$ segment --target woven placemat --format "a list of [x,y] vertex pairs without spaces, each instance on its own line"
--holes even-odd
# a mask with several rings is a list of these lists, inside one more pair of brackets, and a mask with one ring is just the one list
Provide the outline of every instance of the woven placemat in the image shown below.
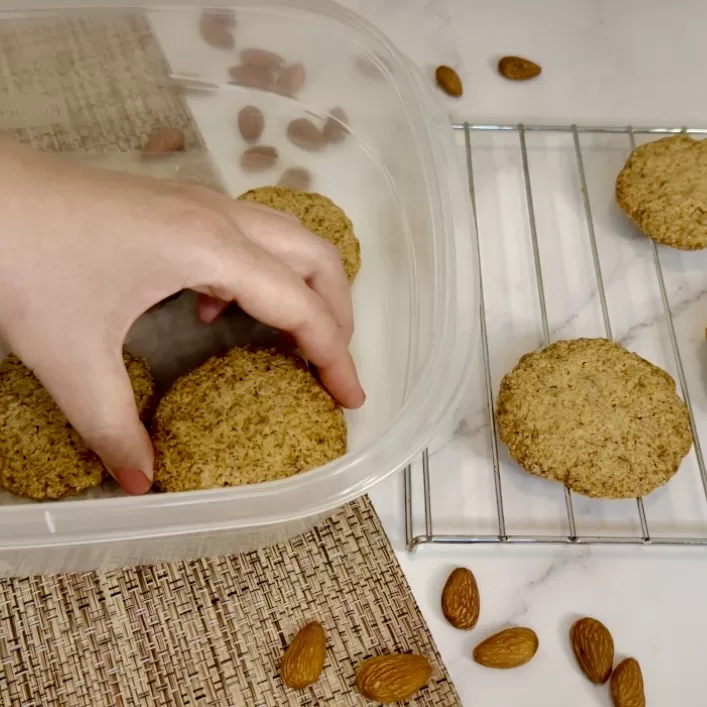
[[[0,699],[3,704],[31,707],[216,705],[264,707],[367,704],[354,690],[355,669],[363,658],[385,651],[413,651],[428,656],[434,668],[431,682],[408,705],[451,707],[460,704],[379,521],[367,498],[350,504],[313,531],[290,542],[250,554],[129,569],[0,581]],[[167,74],[167,65],[143,15],[102,13],[51,18],[13,19],[0,22],[0,129],[39,149],[86,152],[139,150],[148,131],[161,125],[177,125],[186,132],[188,148],[203,146],[190,114],[178,93],[154,80]],[[277,675],[283,650],[300,626],[314,618],[322,622],[328,635],[326,667],[318,684],[301,693],[285,688]]]
[[[0,581],[0,692],[6,703],[38,707],[98,705],[130,706],[215,705],[266,707],[369,704],[355,692],[355,671],[361,660],[382,651],[413,651],[430,657],[434,674],[428,686],[406,704],[422,707],[452,707],[460,704],[431,638],[375,514],[366,498],[347,506],[315,530],[288,543],[249,554],[115,571]],[[284,687],[278,676],[282,652],[299,627],[316,618],[326,627],[328,652],[320,682],[302,693]]]

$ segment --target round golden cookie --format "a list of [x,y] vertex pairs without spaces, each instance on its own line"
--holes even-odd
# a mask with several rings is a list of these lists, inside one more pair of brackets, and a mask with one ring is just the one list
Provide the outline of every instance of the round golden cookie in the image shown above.
[[[0,362],[0,487],[19,495],[36,500],[57,499],[100,485],[104,476],[104,467],[98,456],[88,448],[35,375],[13,354]],[[143,422],[147,422],[156,404],[155,386],[146,361],[124,353],[124,361],[133,386],[139,413]]]
[[496,412],[500,438],[508,445],[510,455],[526,470],[538,476],[562,482],[575,491],[586,496],[618,499],[645,495],[667,482],[677,471],[682,460],[692,447],[692,436],[687,408],[677,395],[675,383],[669,374],[637,355],[606,339],[579,339],[557,342],[539,351],[526,354],[501,383]]
[[317,235],[333,243],[339,250],[349,283],[353,283],[361,267],[360,244],[354,233],[352,223],[343,211],[328,198],[319,194],[294,190],[286,187],[261,187],[249,191],[237,198],[241,200],[254,202],[280,211],[292,213],[299,219],[303,226]]
[[178,380],[162,399],[152,422],[152,437],[155,450],[155,485],[165,491],[182,491],[248,484],[284,478],[322,465],[344,454],[346,450],[346,425],[343,413],[299,356],[274,351],[233,348],[226,355],[212,358]]
[[695,250],[707,247],[707,140],[695,140],[685,134],[678,134],[641,145],[633,151],[617,178],[616,185],[616,198],[619,205],[643,233],[658,243],[684,250]]

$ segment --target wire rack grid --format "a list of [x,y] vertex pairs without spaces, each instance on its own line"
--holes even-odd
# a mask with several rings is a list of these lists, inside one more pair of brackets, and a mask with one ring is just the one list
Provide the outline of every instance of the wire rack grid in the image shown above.
[[[483,367],[481,389],[485,393],[484,413],[489,445],[480,465],[476,459],[474,473],[493,476],[493,493],[489,493],[488,506],[495,505],[490,522],[494,532],[476,532],[464,529],[453,533],[437,531],[441,514],[432,509],[436,480],[445,478],[445,464],[433,465],[431,450],[424,450],[420,459],[405,468],[403,482],[406,541],[409,552],[428,544],[464,545],[469,544],[574,544],[707,546],[707,523],[697,524],[698,532],[662,533],[652,531],[642,497],[633,502],[633,532],[612,532],[611,524],[585,533],[578,529],[576,514],[577,497],[566,487],[562,488],[564,517],[562,530],[519,532],[509,531],[504,493],[505,478],[494,412],[495,399],[492,372],[493,359],[489,344],[488,302],[482,266],[480,270],[480,331]],[[535,296],[542,333],[538,344],[548,345],[554,337],[548,314],[548,301],[541,249],[543,235],[538,227],[535,192],[536,184],[531,175],[528,141],[531,136],[541,135],[566,139],[569,158],[573,163],[579,194],[576,211],[583,212],[584,231],[588,244],[588,263],[594,282],[593,295],[597,302],[603,337],[614,339],[603,266],[598,244],[585,162],[584,136],[611,136],[622,141],[626,155],[636,147],[637,139],[648,140],[682,132],[702,136],[707,135],[707,128],[671,128],[659,127],[551,125],[491,125],[461,123],[453,125],[465,153],[471,208],[478,235],[477,246],[480,264],[483,246],[496,234],[486,232],[479,222],[479,195],[475,180],[475,156],[474,140],[481,135],[505,135],[513,138],[518,157],[519,185],[524,194],[526,234],[530,244],[528,253],[531,257]],[[700,480],[700,492],[696,480],[691,495],[707,496],[707,474],[694,407],[692,402],[661,258],[665,250],[643,237],[641,247],[649,249],[663,322],[663,331],[673,357],[673,370],[688,410],[694,438],[694,469]],[[536,479],[541,484],[552,483]],[[414,507],[422,509],[414,514]]]

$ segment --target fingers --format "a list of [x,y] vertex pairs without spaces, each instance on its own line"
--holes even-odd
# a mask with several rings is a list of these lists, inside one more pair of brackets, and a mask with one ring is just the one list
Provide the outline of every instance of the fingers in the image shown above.
[[236,250],[224,244],[222,253],[212,253],[213,260],[204,262],[203,285],[196,288],[201,293],[227,301],[236,301],[245,312],[265,324],[291,334],[305,357],[318,368],[322,382],[342,407],[359,408],[365,399],[348,346],[346,337],[322,297],[307,286],[300,276],[281,261],[249,241],[244,239]]
[[197,303],[197,309],[200,321],[209,324],[215,321],[218,317],[228,305],[228,302],[206,295],[200,294]]
[[[208,192],[201,196],[211,206],[227,216],[249,240],[284,262],[302,278],[324,300],[349,344],[353,333],[353,311],[350,288],[338,250],[333,244],[305,229],[294,215],[274,210],[259,204],[229,199],[219,194]],[[199,313],[203,321],[213,321],[224,307],[199,302]]]
[[88,446],[100,456],[107,469],[127,492],[133,494],[143,494],[151,487],[153,471],[153,450],[149,436],[139,417],[131,384],[119,351],[110,352],[91,346],[62,352],[61,356],[50,356],[35,365],[34,371]]
[[[307,230],[292,215],[274,211],[258,205],[233,202],[231,207],[238,224],[249,239],[276,257],[281,259],[302,278],[324,301],[330,309],[335,320],[343,332],[348,344],[353,333],[353,310],[349,285],[338,249],[331,243]],[[256,209],[251,206],[261,207]]]

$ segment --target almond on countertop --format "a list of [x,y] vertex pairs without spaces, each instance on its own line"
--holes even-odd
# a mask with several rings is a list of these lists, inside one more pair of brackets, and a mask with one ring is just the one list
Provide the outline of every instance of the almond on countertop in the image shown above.
[[249,143],[256,143],[262,134],[264,129],[264,114],[260,109],[254,106],[246,106],[240,110],[238,117],[238,125],[240,133],[244,140]]
[[286,63],[283,57],[271,51],[259,48],[248,48],[240,51],[240,55],[241,63],[247,65],[256,66],[269,69],[273,71],[280,71]]
[[155,130],[149,135],[143,151],[143,155],[156,155],[169,153],[183,151],[185,147],[185,138],[184,133],[181,129],[174,127],[168,127]]
[[477,582],[472,572],[468,568],[458,567],[452,571],[446,582],[442,593],[441,604],[443,613],[451,625],[458,629],[469,630],[475,627],[479,619],[480,607],[480,597]]
[[303,64],[297,63],[288,66],[281,72],[277,79],[275,87],[276,92],[288,96],[294,96],[303,86],[306,80],[306,72]]
[[605,684],[610,676],[614,660],[614,641],[606,626],[596,619],[589,617],[584,617],[573,624],[570,630],[570,641],[572,649],[580,668],[591,682],[598,684]]
[[473,657],[476,662],[486,667],[498,669],[509,669],[521,666],[529,662],[535,655],[538,649],[539,643],[536,633],[531,629],[523,627],[511,627],[492,635],[477,645],[473,652]]
[[358,55],[355,60],[355,67],[357,71],[368,78],[381,80],[383,76],[379,68],[370,56]]
[[308,624],[301,628],[288,647],[282,659],[280,672],[283,682],[290,687],[301,690],[312,684],[318,680],[323,669],[326,655],[326,636],[322,625],[316,621]]
[[275,85],[275,74],[270,68],[254,65],[242,64],[229,67],[229,72],[231,79],[230,83],[246,87],[269,91],[273,89]]
[[288,125],[287,130],[287,137],[292,143],[301,148],[310,151],[318,151],[325,145],[325,139],[323,133],[312,121],[306,118],[300,118],[291,121]]
[[345,140],[348,133],[348,117],[341,107],[336,107],[330,111],[328,116],[324,124],[322,131],[325,141],[331,144],[338,144]]
[[232,30],[236,28],[236,21],[235,12],[229,8],[206,8],[202,14],[202,18],[207,16],[209,20],[215,24],[218,24]]
[[611,677],[610,690],[614,707],[645,707],[646,703],[642,672],[639,663],[633,658],[626,658],[616,666]]
[[278,182],[278,186],[286,187],[291,189],[308,192],[311,186],[312,178],[311,174],[307,169],[298,167],[289,168],[283,173]]
[[240,159],[241,168],[246,172],[252,173],[264,171],[275,166],[278,160],[278,152],[276,148],[271,146],[256,146],[248,149],[243,152]]
[[235,45],[235,39],[231,30],[235,25],[235,17],[227,12],[221,12],[214,10],[205,10],[201,16],[199,27],[202,38],[211,46],[221,49],[233,49]]
[[532,79],[540,75],[542,68],[536,63],[524,58],[515,56],[507,56],[500,59],[498,65],[498,70],[501,75],[510,80],[520,81]]
[[356,681],[357,689],[363,696],[382,704],[387,704],[404,701],[410,698],[429,681],[432,671],[430,663],[424,656],[409,654],[386,654],[366,659],[360,666],[357,672]]
[[443,65],[436,68],[435,77],[438,85],[444,92],[453,97],[460,97],[463,93],[463,87],[462,82],[455,70],[448,66]]

